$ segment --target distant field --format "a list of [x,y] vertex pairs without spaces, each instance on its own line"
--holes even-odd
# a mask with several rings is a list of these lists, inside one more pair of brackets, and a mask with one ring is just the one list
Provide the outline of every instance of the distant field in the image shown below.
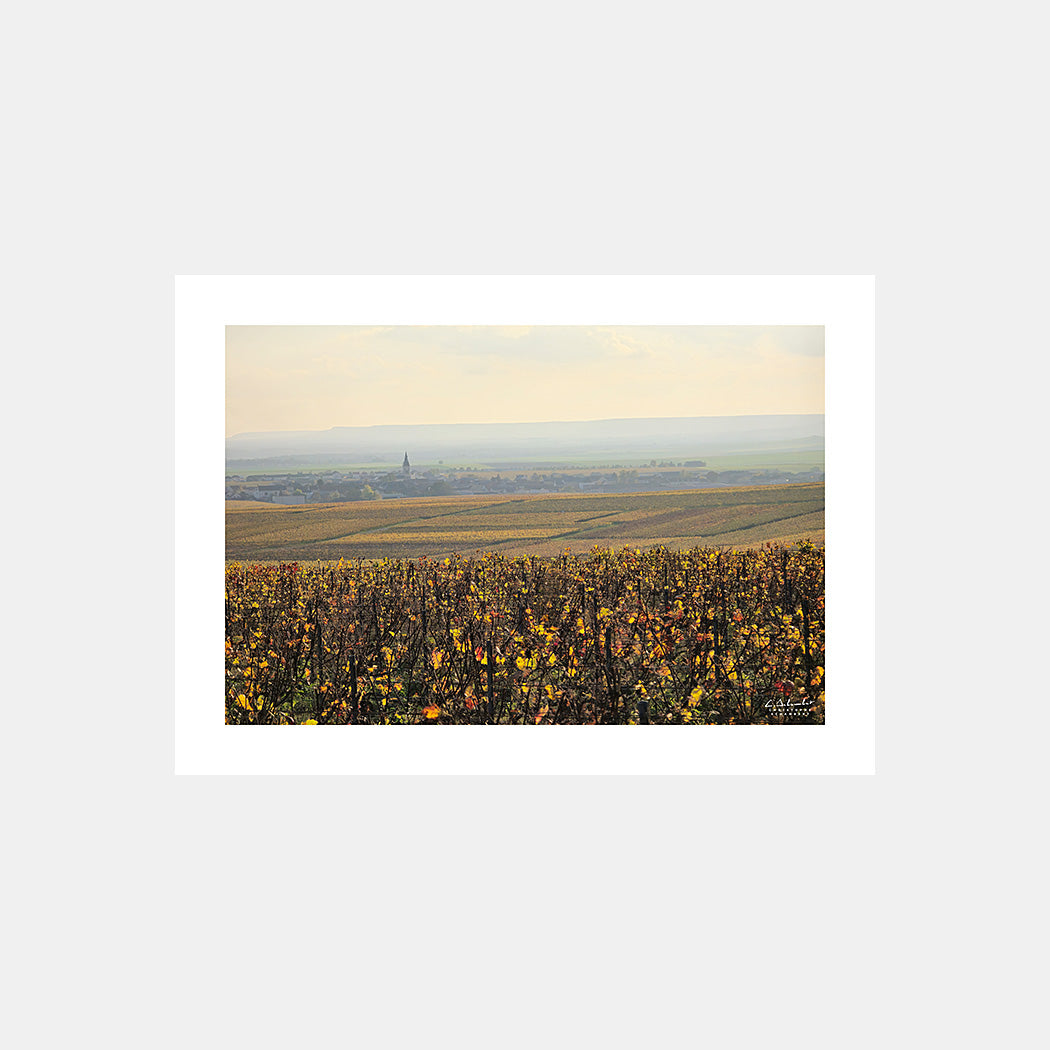
[[[760,469],[794,472],[824,469],[825,450],[775,445],[767,448],[760,447],[694,451],[688,454],[671,449],[651,449],[640,455],[628,455],[616,450],[591,450],[587,453],[561,456],[524,454],[487,461],[468,459],[446,459],[442,461],[410,457],[414,470],[456,474],[469,471],[477,478],[538,473],[559,473],[573,475],[624,469],[637,470],[641,477],[655,470],[681,469],[690,474],[712,470]],[[401,472],[401,457],[388,461],[336,461],[321,463],[295,463],[284,459],[255,466],[228,465],[227,473],[249,477],[279,473],[297,473],[318,474],[333,470],[353,472]],[[678,467],[681,462],[703,460],[705,467]],[[650,468],[651,460],[674,466]]]
[[727,455],[713,454],[705,457],[706,469],[719,471],[749,469],[760,469],[786,471],[793,473],[825,469],[825,450],[785,450],[774,454],[766,452],[738,453]]
[[435,557],[491,549],[506,554],[557,555],[564,551],[585,552],[596,546],[687,549],[697,546],[751,547],[774,541],[791,543],[802,538],[824,543],[824,484],[817,483],[652,493],[567,495],[435,497],[292,507],[258,503],[226,502],[226,559],[232,561],[320,561],[345,559]]

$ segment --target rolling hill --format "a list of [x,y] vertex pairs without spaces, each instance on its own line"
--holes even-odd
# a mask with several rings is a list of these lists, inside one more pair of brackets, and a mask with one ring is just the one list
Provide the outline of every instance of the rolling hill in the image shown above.
[[654,493],[416,498],[351,503],[292,506],[240,502],[226,504],[226,558],[237,561],[305,561],[394,557],[436,557],[485,550],[550,557],[568,550],[585,553],[595,546],[687,549],[697,546],[753,547],[772,541],[824,540],[824,484],[812,483]]

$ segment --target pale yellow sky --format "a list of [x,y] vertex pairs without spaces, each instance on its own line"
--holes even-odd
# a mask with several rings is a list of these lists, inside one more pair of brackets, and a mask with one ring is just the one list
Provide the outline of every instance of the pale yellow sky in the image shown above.
[[226,435],[255,431],[322,430],[335,426],[476,422],[509,422],[824,412],[824,329],[820,326],[675,327],[669,326],[590,327],[576,326],[491,327],[229,326],[226,330]]

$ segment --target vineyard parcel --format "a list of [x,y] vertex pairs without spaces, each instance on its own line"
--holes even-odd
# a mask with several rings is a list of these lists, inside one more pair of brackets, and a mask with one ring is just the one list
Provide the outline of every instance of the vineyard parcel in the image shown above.
[[337,565],[229,563],[226,569],[226,723],[231,724],[631,724],[824,723],[824,546],[805,541],[766,543],[750,549],[601,549],[550,557],[493,553],[429,558],[340,561]]

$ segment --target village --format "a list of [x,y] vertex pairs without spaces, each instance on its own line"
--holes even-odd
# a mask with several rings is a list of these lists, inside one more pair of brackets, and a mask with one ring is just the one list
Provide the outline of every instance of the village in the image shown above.
[[825,480],[823,469],[796,473],[765,469],[710,471],[702,460],[676,462],[651,460],[648,467],[616,466],[594,470],[567,467],[562,470],[526,473],[467,467],[453,469],[413,468],[406,453],[401,469],[342,471],[336,469],[255,474],[227,474],[225,481],[225,500],[258,501],[284,505],[347,502],[415,497],[563,493],[620,493],[675,490],[729,486],[817,482]]

